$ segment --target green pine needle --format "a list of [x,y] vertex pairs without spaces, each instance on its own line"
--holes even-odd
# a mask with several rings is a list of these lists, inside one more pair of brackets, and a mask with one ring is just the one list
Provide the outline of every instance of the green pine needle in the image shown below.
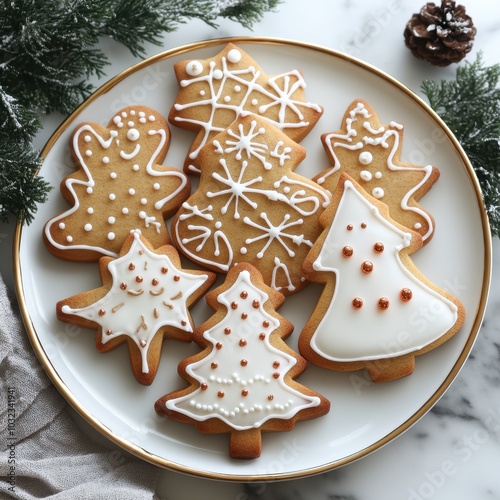
[[109,62],[107,56],[96,47],[101,37],[109,37],[125,45],[134,56],[145,56],[147,43],[161,45],[164,32],[171,32],[190,19],[199,19],[215,28],[217,19],[223,17],[231,19],[249,28],[261,19],[264,12],[274,9],[281,0],[17,0],[0,2],[0,220],[6,220],[10,214],[27,223],[32,221],[38,204],[46,201],[51,186],[36,174],[40,166],[39,153],[32,148],[33,139],[40,127],[39,113],[57,111],[67,115],[94,91],[94,87],[87,81],[91,76],[104,76],[104,68]]
[[474,61],[458,67],[455,80],[438,82],[426,79],[421,87],[431,106],[451,129],[467,154],[475,171],[483,193],[485,208],[488,213],[492,235],[500,236],[500,90],[499,86],[500,76],[500,63],[488,67],[484,65],[481,52]]

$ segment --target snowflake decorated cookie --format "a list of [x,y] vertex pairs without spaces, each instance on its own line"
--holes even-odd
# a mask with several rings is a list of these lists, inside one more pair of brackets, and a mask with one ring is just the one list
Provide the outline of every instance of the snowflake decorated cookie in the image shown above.
[[293,172],[305,156],[305,150],[263,118],[251,115],[237,119],[227,130],[214,137],[199,153],[201,173],[199,185],[173,218],[171,230],[173,240],[182,253],[195,262],[217,272],[225,273],[238,262],[249,262],[259,269],[266,283],[286,295],[297,292],[306,285],[301,268],[304,259],[322,229],[319,223],[319,217],[329,202],[329,194],[314,182]]
[[304,272],[308,279],[325,284],[324,289],[312,314],[299,337],[299,350],[308,361],[328,369],[346,371],[366,369],[373,380],[378,382],[396,379],[410,374],[414,371],[415,357],[427,353],[452,337],[461,327],[465,318],[465,309],[458,299],[434,284],[419,271],[409,256],[423,245],[421,236],[391,219],[387,206],[363,190],[360,185],[347,175],[342,174],[330,205],[320,218],[325,229],[312,248],[304,264]]
[[124,240],[132,229],[139,229],[155,247],[171,243],[164,219],[172,214],[189,195],[190,185],[186,175],[180,170],[162,165],[169,146],[170,134],[166,120],[157,112],[147,107],[137,105],[122,109],[112,118],[107,127],[94,123],[82,123],[74,132],[71,139],[71,148],[77,170],[61,181],[61,192],[71,207],[48,221],[44,230],[44,240],[49,250],[57,256],[68,260],[85,261],[97,261],[102,255],[117,257]]
[[198,133],[186,158],[184,168],[186,173],[199,173],[199,163],[198,154],[203,146],[240,116],[254,114],[264,117],[298,143],[306,136],[324,112],[320,106],[305,100],[306,83],[300,71],[293,70],[273,76],[266,75],[253,59],[239,47],[229,43],[220,53],[213,57],[202,60],[188,60],[176,63],[175,70],[179,86],[178,95],[169,115],[169,123]]
[[439,177],[439,170],[432,165],[422,166],[405,163],[400,160],[403,137],[403,125],[392,121],[387,125],[382,125],[374,109],[364,100],[355,100],[348,108],[343,118],[341,130],[322,135],[322,142],[330,162],[331,167],[317,175],[314,179],[324,188],[333,192],[342,173],[346,173],[358,182],[371,196],[382,201],[389,206],[391,217],[408,228],[421,234],[424,245],[433,237],[435,225],[433,217],[417,201],[426,194]]
[[99,352],[108,352],[123,343],[127,343],[132,370],[136,378],[141,384],[148,385],[152,383],[158,368],[163,339],[167,337],[191,342],[193,323],[188,309],[209,289],[215,279],[214,273],[182,269],[177,251],[169,244],[155,250],[138,230],[134,230],[125,241],[118,258],[102,257],[99,262],[102,287],[83,292],[58,302],[56,308],[57,316],[60,320],[89,328],[97,329],[96,346]]
[[319,417],[329,412],[330,402],[319,394],[294,380],[305,370],[306,361],[283,341],[292,332],[293,326],[275,311],[282,303],[285,296],[265,285],[259,272],[249,264],[243,263],[232,268],[223,284],[206,296],[207,302],[215,311],[214,315],[195,330],[194,341],[203,349],[200,353],[180,361],[179,374],[190,383],[188,387],[166,394],[156,402],[155,407],[157,414],[183,422],[194,424],[201,433],[230,433],[229,453],[232,458],[255,458],[261,455],[261,431],[283,431],[292,429],[297,421]]

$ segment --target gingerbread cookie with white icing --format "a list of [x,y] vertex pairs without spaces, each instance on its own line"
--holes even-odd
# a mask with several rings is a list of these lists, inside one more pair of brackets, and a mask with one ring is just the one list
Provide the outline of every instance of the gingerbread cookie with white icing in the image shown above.
[[306,136],[321,116],[323,111],[320,105],[309,102],[305,99],[306,84],[300,70],[293,70],[273,76],[267,75],[250,56],[239,47],[230,43],[219,53],[213,57],[201,60],[186,60],[175,64],[175,71],[179,86],[179,92],[169,115],[169,123],[198,133],[186,158],[184,168],[186,173],[195,174],[199,173],[199,164],[198,155],[203,146],[240,116],[251,114],[262,116],[298,143]]
[[199,153],[201,173],[200,183],[172,220],[171,233],[175,244],[185,256],[197,263],[217,272],[226,273],[237,262],[248,262],[258,268],[267,284],[286,295],[295,293],[304,287],[307,283],[302,274],[302,262],[322,229],[318,218],[330,201],[328,193],[314,182],[293,172],[305,156],[305,150],[266,120],[260,117],[250,115],[238,119],[226,130],[212,139]]
[[125,241],[118,258],[102,257],[99,264],[102,287],[83,292],[58,302],[56,308],[57,318],[66,322],[97,330],[96,345],[98,352],[108,352],[124,342],[128,345],[130,362],[135,377],[140,384],[148,385],[152,383],[159,365],[163,339],[170,338],[191,342],[193,323],[189,309],[208,290],[215,280],[215,273],[183,269],[177,251],[170,244],[154,250],[151,244],[138,230],[134,230]]
[[155,247],[171,243],[164,218],[173,214],[190,193],[190,184],[186,175],[178,169],[162,165],[169,146],[170,134],[167,122],[159,113],[148,107],[136,105],[125,108],[115,114],[106,127],[96,123],[84,123],[77,127],[71,138],[72,154],[77,170],[61,181],[61,192],[71,208],[48,220],[43,233],[45,244],[52,253],[63,259],[79,261],[95,261],[104,255],[116,257],[125,239],[132,229],[140,229]]
[[373,380],[377,382],[397,379],[413,373],[416,357],[427,353],[451,338],[461,327],[465,318],[465,310],[460,300],[433,283],[420,272],[409,256],[423,245],[419,234],[406,228],[391,218],[387,206],[367,193],[361,186],[346,174],[342,174],[330,205],[319,220],[325,228],[304,262],[304,273],[309,280],[324,284],[324,289],[312,314],[299,337],[299,350],[308,361],[325,368],[342,371],[366,369]]
[[418,202],[429,190],[439,177],[439,169],[431,165],[421,166],[400,161],[403,139],[404,125],[392,121],[387,125],[383,125],[373,107],[359,98],[351,103],[343,117],[341,130],[323,134],[321,138],[331,166],[314,178],[320,185],[331,192],[335,190],[341,173],[346,173],[354,179],[372,196],[382,201],[389,206],[391,216],[400,223],[421,235],[424,244],[428,243],[434,234],[435,224],[433,217]]
[[292,333],[293,326],[275,311],[283,302],[285,296],[265,285],[259,272],[249,264],[241,263],[231,269],[222,285],[206,295],[207,302],[215,311],[214,315],[194,331],[194,341],[203,349],[200,353],[185,359],[179,365],[179,374],[191,385],[161,397],[154,406],[158,414],[186,423],[192,423],[201,433],[230,433],[229,453],[232,458],[257,458],[261,454],[262,432],[291,430],[296,422],[321,416],[329,412],[330,402],[319,394],[294,380],[306,369],[306,361],[283,341]]

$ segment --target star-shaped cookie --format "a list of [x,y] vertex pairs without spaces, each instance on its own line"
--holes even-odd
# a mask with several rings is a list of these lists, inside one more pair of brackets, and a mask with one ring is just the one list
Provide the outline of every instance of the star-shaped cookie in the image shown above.
[[96,347],[101,352],[107,352],[124,342],[128,344],[131,366],[136,379],[145,386],[151,384],[158,368],[163,338],[167,337],[190,342],[193,329],[193,322],[188,310],[210,287],[216,278],[214,273],[181,268],[179,256],[174,247],[167,245],[155,250],[138,230],[134,230],[125,241],[118,258],[104,257],[100,259],[99,264],[102,286],[73,296],[58,302],[56,307],[57,317],[63,321],[90,328],[97,328]]

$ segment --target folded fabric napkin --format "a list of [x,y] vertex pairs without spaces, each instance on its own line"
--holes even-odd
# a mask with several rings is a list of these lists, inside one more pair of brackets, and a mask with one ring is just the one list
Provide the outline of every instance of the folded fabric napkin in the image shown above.
[[135,458],[111,445],[107,447],[94,441],[74,423],[68,404],[49,380],[34,353],[17,310],[0,275],[0,382],[1,386],[0,407],[0,444],[1,448],[0,467],[0,498],[29,499],[40,498],[51,499],[133,500],[152,499],[160,469],[150,464]]

